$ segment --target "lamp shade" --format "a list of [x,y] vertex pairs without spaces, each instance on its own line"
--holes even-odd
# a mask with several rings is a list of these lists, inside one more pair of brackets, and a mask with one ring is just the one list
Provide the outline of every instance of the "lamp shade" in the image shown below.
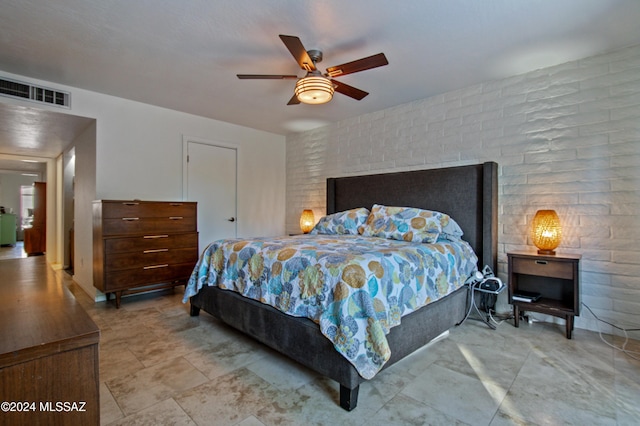
[[562,232],[559,218],[557,214],[554,210],[540,210],[536,212],[533,221],[531,231],[531,236],[533,243],[538,249],[539,254],[555,255],[555,250],[559,245],[561,241],[561,236]]
[[332,83],[328,78],[321,76],[311,76],[307,76],[299,79],[296,84],[294,92],[300,102],[308,104],[321,104],[329,102],[332,98],[334,93],[334,87]]
[[314,215],[312,210],[304,209],[300,217],[300,227],[301,231],[305,234],[309,233],[313,228],[315,224],[315,220]]

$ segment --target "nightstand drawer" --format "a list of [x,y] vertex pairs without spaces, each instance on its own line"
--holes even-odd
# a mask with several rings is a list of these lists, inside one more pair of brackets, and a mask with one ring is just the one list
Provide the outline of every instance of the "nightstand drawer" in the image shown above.
[[549,277],[568,279],[574,279],[574,266],[573,262],[567,262],[529,258],[515,257],[512,265],[513,273]]

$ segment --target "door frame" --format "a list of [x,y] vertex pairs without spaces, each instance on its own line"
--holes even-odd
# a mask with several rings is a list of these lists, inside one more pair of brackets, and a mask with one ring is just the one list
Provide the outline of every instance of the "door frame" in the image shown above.
[[182,197],[183,201],[196,201],[188,199],[188,180],[189,174],[188,149],[189,143],[191,143],[226,149],[231,149],[235,151],[235,174],[234,178],[235,184],[234,193],[235,195],[234,204],[235,230],[234,237],[237,237],[239,229],[238,219],[239,213],[238,200],[239,196],[238,191],[239,185],[238,180],[239,178],[238,167],[240,152],[239,146],[233,143],[220,142],[184,135],[183,136],[183,192]]

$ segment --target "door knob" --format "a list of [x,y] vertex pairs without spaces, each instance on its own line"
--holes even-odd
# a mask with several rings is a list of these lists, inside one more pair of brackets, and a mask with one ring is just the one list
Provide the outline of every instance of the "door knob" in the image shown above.
[[230,222],[235,222],[235,218],[233,217],[232,217],[227,220]]

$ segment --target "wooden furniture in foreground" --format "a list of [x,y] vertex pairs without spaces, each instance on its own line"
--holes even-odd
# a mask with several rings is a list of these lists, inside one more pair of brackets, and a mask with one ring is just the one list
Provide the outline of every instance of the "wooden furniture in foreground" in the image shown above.
[[[519,326],[519,316],[526,311],[538,312],[566,319],[566,339],[571,339],[575,316],[579,316],[581,304],[580,298],[579,263],[581,256],[577,255],[542,255],[534,253],[518,252],[508,254],[509,292],[509,301],[513,306],[515,328]],[[513,300],[513,295],[520,291],[539,293],[540,297],[536,302],[528,302]]]
[[116,294],[116,307],[120,307],[122,294],[183,285],[189,278],[198,258],[197,202],[173,202],[100,200],[93,203],[93,256],[94,286],[107,295],[107,300],[112,292]]
[[15,425],[53,424],[58,425],[99,425],[99,364],[98,359],[99,329],[47,264],[43,257],[21,258],[0,261],[0,383],[0,402],[4,403],[0,418],[0,424]]
[[46,253],[46,182],[34,182],[34,190],[33,197],[34,207],[33,218],[31,227],[24,229],[24,249],[28,256]]

